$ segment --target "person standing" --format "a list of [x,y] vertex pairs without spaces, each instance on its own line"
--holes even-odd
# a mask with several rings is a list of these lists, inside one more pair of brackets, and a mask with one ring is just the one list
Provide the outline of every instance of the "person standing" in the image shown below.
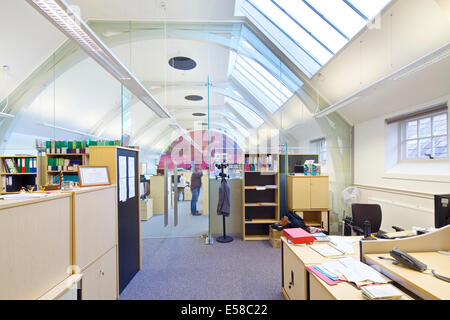
[[199,197],[201,185],[201,179],[203,175],[203,173],[200,168],[200,167],[196,166],[194,172],[191,176],[191,181],[190,186],[192,195],[191,204],[191,214],[195,216],[201,215],[197,210],[197,202]]

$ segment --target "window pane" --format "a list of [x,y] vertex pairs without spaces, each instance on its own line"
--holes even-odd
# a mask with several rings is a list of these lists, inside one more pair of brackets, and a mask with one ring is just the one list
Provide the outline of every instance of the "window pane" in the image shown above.
[[419,157],[428,157],[428,155],[431,155],[431,139],[422,139],[420,140],[419,141]]
[[350,39],[354,37],[367,23],[367,22],[352,9],[341,0],[305,0],[319,12],[329,21],[346,35]]
[[406,144],[406,158],[410,159],[413,158],[417,158],[418,154],[418,151],[417,140],[413,140],[415,141],[407,141]]
[[235,101],[231,99],[226,99],[226,103],[227,103],[237,112],[249,122],[255,129],[264,123],[264,120],[259,116],[252,110],[248,108],[239,102]]
[[339,51],[348,41],[323,19],[302,1],[282,0],[274,0],[281,7],[295,20],[315,36],[320,41],[331,50],[335,53]]
[[406,125],[406,138],[409,139],[416,139],[417,137],[417,121],[408,121]]
[[274,4],[269,0],[251,0],[251,3],[255,6],[276,26],[283,31],[317,60],[320,64],[324,65],[327,61],[331,59],[333,55],[329,52],[318,42],[299,26]]
[[443,114],[441,115],[440,115],[433,117],[433,134],[434,136],[443,135],[447,135],[447,125],[448,127],[447,118],[447,114]]
[[446,157],[448,154],[448,140],[447,136],[442,136],[444,137],[439,137],[433,138],[433,151],[434,157]]
[[349,0],[349,2],[365,15],[367,17],[372,20],[376,15],[382,11],[382,9],[392,0]]
[[419,120],[419,136],[420,138],[425,137],[430,137],[431,135],[431,118],[427,118]]

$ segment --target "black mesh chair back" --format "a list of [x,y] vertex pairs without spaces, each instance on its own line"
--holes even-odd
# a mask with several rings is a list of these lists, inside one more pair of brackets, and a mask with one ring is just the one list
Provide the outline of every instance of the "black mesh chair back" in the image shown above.
[[365,204],[353,203],[352,206],[352,215],[353,225],[363,229],[363,225],[366,220],[370,221],[371,227],[371,233],[377,233],[381,227],[382,213],[380,205],[376,204]]

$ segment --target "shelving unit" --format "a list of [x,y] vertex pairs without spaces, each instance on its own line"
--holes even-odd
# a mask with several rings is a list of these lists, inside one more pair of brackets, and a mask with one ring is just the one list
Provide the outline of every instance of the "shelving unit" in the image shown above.
[[[51,185],[58,184],[59,178],[55,177],[62,172],[66,181],[78,181],[78,166],[83,165],[89,165],[89,153],[47,153],[44,158],[45,164],[43,167],[43,178],[42,185]],[[61,160],[56,159],[63,159],[61,164]]]
[[[37,191],[38,171],[39,166],[38,161],[39,161],[37,156],[22,156],[0,156],[0,194],[17,193],[20,191],[22,187],[26,187],[30,185],[34,186],[34,191]],[[8,172],[8,170],[4,163],[9,160],[10,164],[14,164],[14,168]],[[22,164],[24,164],[23,169],[22,168]],[[18,165],[20,160],[20,166]],[[13,170],[16,172],[11,172]]]
[[273,154],[267,155],[254,155],[246,154],[243,170],[243,185],[242,189],[243,199],[243,240],[269,240],[269,231],[270,225],[279,221],[279,186],[278,159],[278,155]]

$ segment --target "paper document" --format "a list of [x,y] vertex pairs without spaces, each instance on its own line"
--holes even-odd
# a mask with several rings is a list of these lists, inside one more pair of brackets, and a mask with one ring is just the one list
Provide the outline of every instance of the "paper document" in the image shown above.
[[119,181],[119,201],[121,202],[125,202],[127,199],[127,179],[125,178],[120,178]]
[[21,193],[17,194],[5,195],[0,196],[0,199],[9,200],[21,200],[30,199],[43,198],[47,197],[52,196],[52,194],[40,193]]
[[365,295],[370,299],[374,299],[385,300],[389,299],[393,300],[395,299],[399,299],[402,297],[403,293],[394,286],[390,284],[382,284],[380,285],[374,285],[366,286],[362,287],[362,290]]
[[386,279],[377,271],[371,267],[353,258],[345,258],[338,261],[345,266],[341,270],[348,281],[353,282],[357,282],[370,281],[378,283],[387,283]]
[[125,156],[119,156],[119,169],[118,176],[119,174],[119,179],[126,178],[127,170],[127,161]]
[[128,197],[131,198],[135,197],[136,193],[135,195],[135,178],[133,177],[129,177],[128,180],[128,184],[129,188]]
[[352,238],[348,237],[338,236],[329,236],[330,241],[339,249],[345,252],[346,253],[350,254],[354,253],[353,243],[357,241],[356,240]]
[[133,157],[128,157],[128,177],[135,177],[135,158]]
[[317,245],[311,245],[310,248],[314,250],[320,254],[325,257],[342,256],[344,255],[344,252],[343,252],[328,244],[319,244]]
[[[339,279],[344,280],[344,279],[350,282],[356,282],[354,283],[369,281],[377,283],[388,283],[387,279],[380,273],[374,269],[367,265],[353,258],[343,258],[336,261],[320,264],[316,266],[326,274]],[[325,244],[320,246],[326,246]]]

